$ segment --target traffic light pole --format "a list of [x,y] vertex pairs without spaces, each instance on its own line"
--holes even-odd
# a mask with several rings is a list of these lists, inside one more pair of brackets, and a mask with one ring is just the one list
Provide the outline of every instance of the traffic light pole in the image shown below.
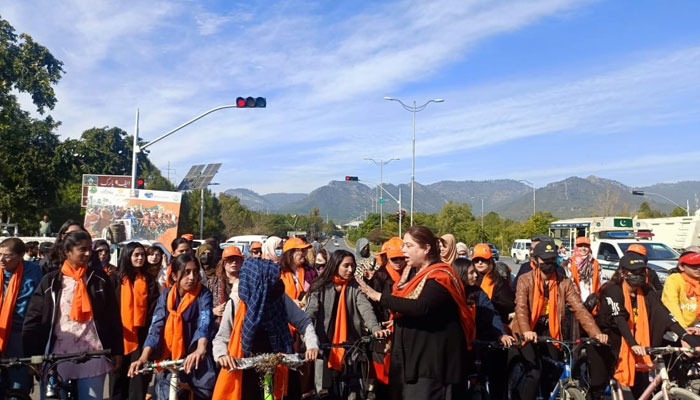
[[[402,208],[401,193],[401,189],[399,186],[399,195],[398,199],[385,189],[386,188],[381,187],[382,191],[386,193],[389,196],[395,201],[398,203],[399,211],[399,223],[398,234],[400,238],[402,235]],[[373,182],[358,179],[358,181],[371,184],[377,186],[377,184]]]

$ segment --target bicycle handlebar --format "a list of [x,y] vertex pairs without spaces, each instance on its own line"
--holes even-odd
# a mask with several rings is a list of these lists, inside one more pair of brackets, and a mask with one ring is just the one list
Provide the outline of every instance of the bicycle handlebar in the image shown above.
[[332,348],[349,348],[356,347],[362,344],[366,344],[383,340],[386,340],[386,338],[377,338],[373,335],[366,335],[361,337],[357,340],[353,342],[349,342],[349,341],[337,344],[325,343],[320,345],[320,350],[328,350]]
[[112,356],[110,348],[104,350],[100,350],[84,352],[60,354],[38,355],[28,357],[16,358],[6,358],[0,359],[0,366],[14,366],[38,364],[45,362],[65,361],[73,359],[78,361],[103,356]]
[[700,351],[694,348],[675,347],[669,346],[663,347],[645,347],[645,352],[650,355],[661,355],[674,353],[679,352],[688,353],[692,353],[696,355],[700,354]]
[[141,374],[154,371],[159,368],[166,369],[175,369],[179,370],[181,365],[184,363],[185,359],[180,359],[176,360],[166,360],[150,362],[143,365],[141,369],[136,372],[137,374]]
[[232,369],[237,370],[242,370],[260,367],[267,367],[279,365],[283,365],[293,369],[295,369],[301,366],[306,362],[304,354],[267,353],[251,357],[237,358],[235,360],[236,366]]

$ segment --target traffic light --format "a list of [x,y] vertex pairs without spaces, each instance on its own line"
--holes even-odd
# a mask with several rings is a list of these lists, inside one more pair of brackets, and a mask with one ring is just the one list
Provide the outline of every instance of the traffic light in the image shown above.
[[[395,216],[398,223],[399,219],[404,220],[405,220],[406,211],[402,209],[399,215],[399,213],[398,209],[395,214]],[[400,219],[399,216],[400,215]]]
[[144,189],[145,187],[145,179],[143,178],[137,178],[136,183],[136,189]]
[[359,178],[356,176],[346,176],[345,179],[347,181],[359,181]]
[[236,100],[236,104],[238,108],[266,108],[266,99],[263,97],[256,97],[258,98],[250,97],[245,98],[243,97],[238,97]]

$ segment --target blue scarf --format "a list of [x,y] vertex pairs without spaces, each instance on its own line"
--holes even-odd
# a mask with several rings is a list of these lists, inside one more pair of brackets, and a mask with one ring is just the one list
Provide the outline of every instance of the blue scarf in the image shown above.
[[288,327],[288,321],[283,296],[285,295],[282,289],[282,296],[272,299],[268,299],[275,285],[280,278],[280,266],[271,260],[253,258],[245,260],[240,270],[238,291],[239,297],[247,305],[247,311],[244,318],[241,335],[242,348],[244,355],[248,356],[252,355],[253,340],[257,331],[261,326],[267,335],[273,352],[292,353],[293,340]]

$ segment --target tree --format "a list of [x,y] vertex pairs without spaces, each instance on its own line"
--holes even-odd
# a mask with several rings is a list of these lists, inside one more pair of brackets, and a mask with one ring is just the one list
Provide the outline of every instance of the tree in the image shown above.
[[653,210],[650,206],[648,202],[645,201],[641,203],[639,208],[636,213],[639,218],[660,218],[665,217],[665,214],[657,210]]
[[687,216],[687,212],[685,208],[680,207],[676,206],[672,211],[671,210],[670,217],[678,217]]
[[241,205],[238,197],[230,196],[223,193],[219,195],[219,200],[221,207],[221,220],[224,226],[224,230],[226,237],[248,233],[254,233],[249,231],[253,225],[253,220],[252,213],[245,206]]
[[[185,233],[192,233],[198,236],[200,231],[200,213],[201,195],[199,190],[188,192],[182,194],[178,231],[180,234]],[[212,236],[222,239],[225,235],[224,231],[225,227],[221,219],[221,207],[218,200],[208,188],[204,193],[204,227],[203,236],[204,238]]]
[[522,230],[522,237],[531,237],[537,234],[547,234],[549,230],[549,226],[555,219],[550,212],[546,211],[539,211],[534,215],[533,215],[527,220],[523,223]]

